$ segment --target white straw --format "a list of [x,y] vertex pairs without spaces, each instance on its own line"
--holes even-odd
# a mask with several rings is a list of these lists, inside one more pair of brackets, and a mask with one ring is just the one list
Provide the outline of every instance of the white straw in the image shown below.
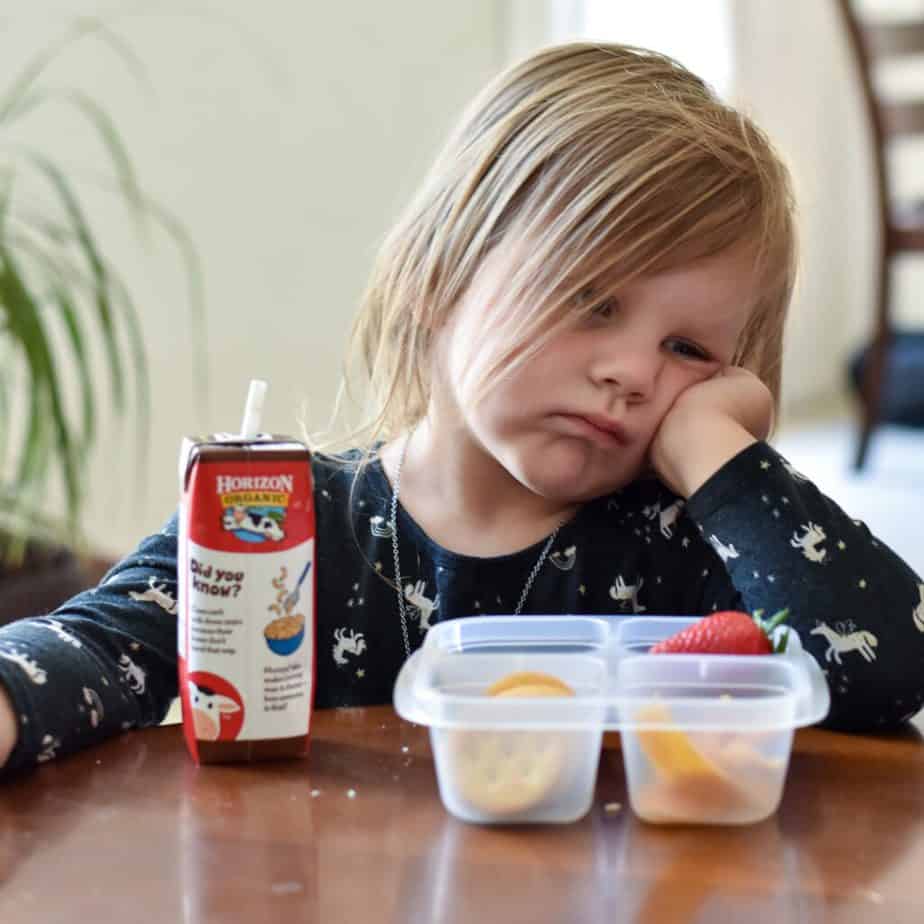
[[255,379],[250,382],[241,428],[240,436],[244,439],[254,439],[259,433],[265,396],[268,385],[264,380]]

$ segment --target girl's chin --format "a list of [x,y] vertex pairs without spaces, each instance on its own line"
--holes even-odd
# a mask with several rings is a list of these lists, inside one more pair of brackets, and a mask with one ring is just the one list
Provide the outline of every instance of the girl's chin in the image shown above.
[[585,502],[618,491],[636,478],[644,467],[639,463],[620,471],[594,471],[582,466],[525,465],[512,472],[519,481],[532,492],[549,500],[566,503]]

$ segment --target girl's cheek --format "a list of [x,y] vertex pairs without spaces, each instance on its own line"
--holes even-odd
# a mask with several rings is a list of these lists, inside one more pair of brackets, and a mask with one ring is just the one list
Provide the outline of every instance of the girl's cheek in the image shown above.
[[684,375],[679,379],[676,385],[676,390],[671,403],[677,399],[682,394],[691,388],[713,378],[721,367],[716,364],[704,364],[703,368],[693,368],[686,370]]

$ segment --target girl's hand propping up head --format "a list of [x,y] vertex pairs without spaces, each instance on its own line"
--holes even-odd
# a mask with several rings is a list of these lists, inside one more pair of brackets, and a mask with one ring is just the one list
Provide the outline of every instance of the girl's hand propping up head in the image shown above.
[[663,482],[680,495],[689,497],[726,463],[748,446],[767,437],[773,428],[774,416],[774,402],[770,390],[756,375],[740,367],[727,366],[706,380],[692,386],[680,394],[663,419],[649,449],[652,467]]
[[3,687],[0,685],[0,769],[2,769],[13,750],[17,741],[18,727],[17,716],[13,708],[12,703]]

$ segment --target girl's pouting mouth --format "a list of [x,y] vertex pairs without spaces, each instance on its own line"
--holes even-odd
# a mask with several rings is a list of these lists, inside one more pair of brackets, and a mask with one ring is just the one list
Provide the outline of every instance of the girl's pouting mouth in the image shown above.
[[627,447],[632,441],[626,427],[619,421],[604,415],[569,412],[559,412],[552,416],[563,424],[565,429],[569,432],[588,437],[603,448],[608,449]]

